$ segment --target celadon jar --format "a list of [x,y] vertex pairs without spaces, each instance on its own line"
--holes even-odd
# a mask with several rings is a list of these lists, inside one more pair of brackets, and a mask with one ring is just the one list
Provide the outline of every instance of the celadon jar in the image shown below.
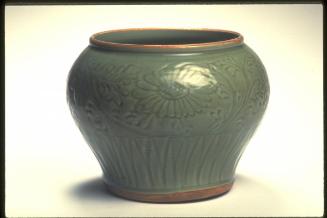
[[119,196],[133,200],[149,202],[181,202],[204,199],[221,195],[229,191],[233,185],[236,167],[246,146],[261,120],[268,102],[269,92],[269,84],[265,69],[259,58],[251,48],[244,43],[242,35],[237,32],[213,29],[179,29],[148,28],[144,29],[127,29],[113,30],[97,33],[91,36],[90,43],[80,55],[73,65],[68,76],[67,97],[72,115],[78,127],[100,164],[103,172],[103,180],[110,191]]

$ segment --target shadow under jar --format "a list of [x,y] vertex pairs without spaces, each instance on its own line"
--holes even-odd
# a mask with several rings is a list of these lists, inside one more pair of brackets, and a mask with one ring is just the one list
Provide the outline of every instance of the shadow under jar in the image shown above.
[[129,199],[148,202],[180,202],[204,199],[228,192],[232,187],[236,167],[247,143],[253,134],[261,119],[267,106],[269,94],[269,85],[265,68],[258,57],[243,41],[243,37],[238,33],[230,31],[211,29],[123,29],[97,33],[90,37],[90,45],[83,51],[75,62],[68,76],[67,99],[74,119],[82,134],[94,153],[102,168],[104,181],[111,192]]

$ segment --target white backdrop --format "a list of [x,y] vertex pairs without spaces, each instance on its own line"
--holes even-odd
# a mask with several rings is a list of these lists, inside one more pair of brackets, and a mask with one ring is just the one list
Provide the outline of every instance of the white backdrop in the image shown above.
[[[5,79],[6,183],[6,216],[12,216],[196,216],[321,216],[323,212],[323,110],[322,31],[322,5],[207,5],[97,6],[6,6],[5,11]],[[222,197],[194,203],[176,204],[152,204],[129,201],[113,196],[106,192],[100,179],[102,170],[74,123],[67,106],[65,94],[67,75],[74,61],[87,45],[89,36],[95,32],[119,28],[130,28],[132,27],[151,27],[214,28],[231,30],[239,32],[244,36],[246,42],[260,57],[266,67],[270,82],[271,92],[268,108],[259,128],[247,147],[237,169],[236,181],[232,190]]]

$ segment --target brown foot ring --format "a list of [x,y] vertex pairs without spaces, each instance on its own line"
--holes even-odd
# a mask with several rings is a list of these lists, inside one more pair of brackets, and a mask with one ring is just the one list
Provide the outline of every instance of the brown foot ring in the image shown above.
[[154,194],[130,191],[127,191],[117,187],[109,185],[107,185],[108,189],[113,193],[117,195],[127,199],[145,202],[166,203],[183,202],[192,201],[210,198],[221,195],[229,191],[232,187],[233,183],[229,183],[222,185],[218,186],[204,189],[190,191],[170,193],[164,194]]

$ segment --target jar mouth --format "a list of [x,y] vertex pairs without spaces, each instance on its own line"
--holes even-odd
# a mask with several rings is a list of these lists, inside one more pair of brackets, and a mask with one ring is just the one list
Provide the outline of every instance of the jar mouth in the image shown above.
[[238,45],[243,43],[243,36],[239,33],[233,31],[217,29],[184,29],[162,28],[129,28],[127,29],[122,29],[112,30],[95,33],[90,38],[90,44],[99,47],[101,47],[122,50],[165,51],[194,50],[200,50],[215,49],[220,47],[233,46]]

